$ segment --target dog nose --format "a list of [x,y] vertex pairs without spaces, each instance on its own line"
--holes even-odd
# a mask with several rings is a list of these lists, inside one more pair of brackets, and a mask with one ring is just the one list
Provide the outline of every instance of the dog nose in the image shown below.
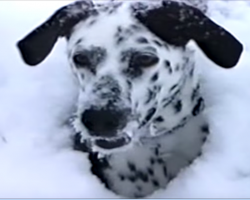
[[81,120],[92,136],[103,136],[110,137],[115,136],[118,129],[122,129],[125,126],[126,122],[126,115],[123,111],[107,109],[87,109],[89,110],[85,110],[81,117]]

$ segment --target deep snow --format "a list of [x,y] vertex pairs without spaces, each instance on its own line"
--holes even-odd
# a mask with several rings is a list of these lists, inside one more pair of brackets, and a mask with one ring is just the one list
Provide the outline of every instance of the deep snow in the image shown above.
[[[91,175],[89,171],[90,166],[84,154],[71,150],[70,130],[63,124],[70,115],[76,100],[77,90],[70,70],[67,65],[65,53],[65,40],[60,40],[47,60],[38,67],[28,67],[22,62],[16,47],[16,42],[31,30],[42,22],[59,7],[72,1],[39,1],[0,1],[0,117],[0,198],[13,197],[27,197],[39,198],[43,197],[80,198],[107,198],[116,196],[104,188],[95,176]],[[204,155],[200,158],[190,167],[183,171],[177,179],[172,182],[167,189],[155,193],[152,197],[164,198],[171,197],[198,197],[202,198],[215,197],[250,197],[250,76],[250,3],[246,1],[235,1],[209,0],[210,13],[214,20],[229,30],[242,41],[245,49],[238,65],[230,70],[221,69],[208,60],[199,52],[197,56],[198,61],[202,67],[205,95],[209,106],[207,112],[211,125],[212,132],[207,143],[204,148]]]

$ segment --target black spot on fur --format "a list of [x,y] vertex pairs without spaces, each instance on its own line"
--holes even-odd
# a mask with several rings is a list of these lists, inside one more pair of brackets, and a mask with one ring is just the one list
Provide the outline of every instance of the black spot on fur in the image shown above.
[[161,158],[157,158],[156,162],[157,160],[157,163],[162,164],[164,164],[164,162]]
[[147,112],[147,114],[141,125],[142,127],[144,125],[152,118],[156,111],[156,108],[152,107],[154,108],[150,108]]
[[199,93],[200,86],[198,84],[197,86],[192,92],[191,97],[191,101],[193,101],[198,97]]
[[164,118],[161,116],[159,116],[155,118],[154,121],[155,122],[157,123],[164,122]]
[[199,153],[198,151],[197,157],[200,157],[202,155],[202,151],[200,151]]
[[77,40],[75,44],[76,45],[77,45],[82,42],[83,39],[81,38]]
[[169,67],[170,65],[171,67],[171,65],[170,61],[166,60],[165,61],[165,65]]
[[208,124],[203,124],[205,125],[201,126],[201,130],[203,133],[204,134],[201,140],[203,141],[201,142],[205,143],[207,140],[209,132],[210,132]]
[[116,9],[111,9],[108,11],[108,15],[109,13],[110,15],[116,12]]
[[171,75],[173,71],[174,70],[172,70],[170,61],[166,60],[164,61],[166,69],[168,69],[168,71]]
[[133,175],[129,176],[128,175],[128,179],[132,182],[135,182],[136,181],[136,177]]
[[177,88],[178,85],[176,84],[172,86],[171,87],[169,90],[170,92],[174,90],[176,88]]
[[158,80],[159,76],[160,75],[156,72],[151,78],[151,81],[154,82]]
[[107,12],[109,8],[107,5],[97,4],[96,5],[96,6],[100,11]]
[[207,135],[206,135],[202,137],[202,143],[205,143],[207,140]]
[[168,173],[167,168],[164,164],[163,168],[163,172],[165,177],[168,177]]
[[118,26],[114,37],[117,45],[118,45],[125,40],[123,30],[124,29],[120,26]]
[[162,47],[163,45],[160,41],[156,40],[153,41],[157,46]]
[[121,181],[124,181],[125,180],[125,176],[121,174],[118,175]]
[[138,179],[142,180],[144,182],[148,182],[149,180],[148,175],[145,173],[141,171],[137,171],[135,174],[135,175],[137,178]]
[[88,23],[88,25],[89,27],[95,24],[97,21],[96,19],[92,20]]
[[159,154],[159,149],[157,148],[155,148],[154,152],[157,157]]
[[141,44],[147,44],[148,42],[148,40],[147,39],[143,37],[139,37],[139,39],[138,37],[136,41]]
[[197,102],[192,111],[192,114],[195,116],[199,114],[204,107],[204,100],[201,98],[199,98]]
[[188,161],[188,165],[189,165],[193,164],[194,160],[195,159],[192,159]]
[[155,187],[159,187],[160,184],[159,183],[157,180],[153,179],[152,182],[152,183]]
[[154,174],[154,173],[153,169],[149,167],[147,170],[149,175],[153,176]]
[[154,100],[156,96],[156,92],[157,91],[153,90],[148,89],[147,98],[144,104],[148,104],[149,103],[153,100]]
[[155,160],[152,156],[150,159],[150,164],[153,165],[155,164]]
[[187,122],[188,117],[183,117],[181,121],[181,124],[185,124],[186,120]]
[[182,104],[181,100],[177,100],[179,101],[175,102],[173,108],[174,106],[174,109],[175,113],[179,113],[182,109]]
[[135,170],[136,172],[136,168],[135,164],[134,164],[130,162],[128,162],[128,166],[130,170],[134,172]]
[[130,27],[130,29],[132,29],[134,31],[138,31],[142,29],[142,27],[136,24],[132,24]]
[[203,124],[205,125],[201,126],[201,131],[205,133],[209,133],[209,128],[208,124]]
[[126,81],[127,83],[129,91],[132,87],[132,82],[128,80]]
[[102,4],[101,8],[98,8],[110,15],[116,12],[117,10],[122,4],[120,1],[119,3],[117,3],[110,5],[105,5],[103,6]]
[[180,65],[178,63],[175,68],[175,70],[177,73],[180,69]]
[[161,85],[154,85],[153,88],[156,92],[161,92],[159,91],[163,88],[162,87]]
[[183,57],[184,63],[189,63],[190,60],[189,57],[185,57],[187,56]]
[[169,49],[169,45],[165,43],[164,42],[164,46],[168,51]]
[[122,43],[125,39],[125,38],[126,37],[120,36],[116,38],[116,44],[118,45]]
[[191,77],[193,77],[194,71],[194,67],[190,70],[189,75]]

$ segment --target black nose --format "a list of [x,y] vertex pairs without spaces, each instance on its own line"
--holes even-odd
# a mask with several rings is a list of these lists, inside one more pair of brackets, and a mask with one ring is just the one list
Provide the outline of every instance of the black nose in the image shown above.
[[122,129],[125,126],[126,122],[126,115],[124,111],[113,110],[109,109],[87,109],[89,110],[85,110],[81,117],[82,122],[88,130],[89,131],[91,135],[98,136],[102,136],[111,137],[116,135],[118,129]]

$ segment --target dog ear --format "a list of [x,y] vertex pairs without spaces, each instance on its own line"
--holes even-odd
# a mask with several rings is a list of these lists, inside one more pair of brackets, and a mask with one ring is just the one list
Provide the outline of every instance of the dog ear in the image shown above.
[[81,20],[85,19],[94,11],[89,8],[93,8],[93,3],[89,0],[81,0],[83,1],[78,1],[72,4],[65,6],[58,10],[46,21],[41,25],[31,32],[17,43],[17,48],[18,48],[25,63],[31,66],[37,65],[41,62],[46,58],[53,48],[56,42],[59,37],[67,36],[70,32],[74,25],[75,25]]
[[156,3],[151,3],[152,5],[148,3],[138,3],[132,4],[133,15],[145,26],[152,32],[166,42],[178,46],[185,46],[187,42],[193,39],[209,59],[218,65],[224,68],[230,68],[236,65],[243,50],[242,44],[231,34],[226,30],[218,25],[206,16],[198,9],[184,3],[167,0]]

